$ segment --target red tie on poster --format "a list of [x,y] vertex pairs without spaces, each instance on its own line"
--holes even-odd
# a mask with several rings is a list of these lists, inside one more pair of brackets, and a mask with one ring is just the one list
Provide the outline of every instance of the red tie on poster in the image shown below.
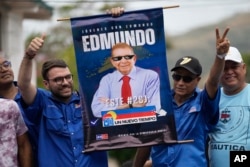
[[121,94],[123,99],[123,103],[127,103],[127,105],[129,101],[129,97],[130,97],[132,96],[131,89],[129,82],[130,81],[130,77],[126,76],[123,76],[122,81],[123,79],[123,83],[121,89]]

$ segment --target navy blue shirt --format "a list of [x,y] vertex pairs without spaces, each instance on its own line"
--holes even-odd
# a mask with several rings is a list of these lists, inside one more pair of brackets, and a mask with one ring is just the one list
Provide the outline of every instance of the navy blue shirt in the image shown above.
[[33,104],[29,106],[29,110],[25,111],[25,115],[28,117],[29,121],[36,125],[39,130],[38,133],[38,160],[39,166],[44,167],[59,167],[63,166],[68,167],[108,167],[107,157],[107,153],[103,151],[87,153],[83,153],[84,147],[84,138],[82,116],[80,101],[80,97],[76,94],[73,94],[69,102],[65,103],[60,102],[53,98],[50,92],[42,89],[38,89],[36,97]]
[[[182,104],[179,107],[173,99],[174,114],[176,126],[177,136],[179,141],[193,140],[193,142],[179,144],[165,145],[161,145],[152,147],[151,157],[153,162],[153,166],[158,167],[203,167],[207,166],[206,153],[205,149],[205,145],[208,134],[212,129],[218,121],[219,117],[219,106],[220,90],[218,90],[215,98],[211,99],[209,98],[206,90],[202,90],[196,89],[192,97]],[[174,97],[174,92],[172,94]]]

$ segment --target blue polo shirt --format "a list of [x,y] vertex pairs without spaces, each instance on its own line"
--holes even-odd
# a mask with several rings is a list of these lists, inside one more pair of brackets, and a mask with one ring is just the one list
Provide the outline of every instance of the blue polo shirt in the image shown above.
[[[205,145],[208,134],[212,129],[218,121],[219,115],[219,105],[220,91],[218,90],[215,98],[211,99],[209,98],[206,90],[199,90],[197,87],[194,94],[185,102],[181,105],[179,107],[173,99],[173,104],[177,135],[179,141],[188,140],[193,140],[195,141],[181,144],[163,145],[153,146],[151,152],[151,157],[153,162],[153,166],[158,167],[203,167],[207,166],[206,153],[205,149]],[[175,92],[172,92],[173,97]]]
[[39,130],[38,133],[38,160],[39,166],[44,167],[59,167],[63,166],[68,167],[108,167],[107,157],[107,153],[103,151],[87,153],[82,153],[83,149],[84,150],[82,113],[81,111],[80,98],[77,94],[73,94],[70,100],[67,104],[58,101],[52,97],[51,93],[47,91],[42,89],[38,89],[36,97],[33,104],[29,106],[30,110],[25,111],[25,115],[28,117],[29,121],[34,123]]
[[30,108],[24,104],[23,100],[22,100],[20,92],[18,90],[18,93],[16,95],[14,100],[16,101],[19,106],[20,109],[25,123],[28,128],[28,131],[31,144],[32,144],[33,150],[36,153],[38,137],[38,130],[36,125],[32,122],[30,120],[28,117],[28,115],[26,115],[24,111],[25,109],[27,113],[29,109],[32,109]]

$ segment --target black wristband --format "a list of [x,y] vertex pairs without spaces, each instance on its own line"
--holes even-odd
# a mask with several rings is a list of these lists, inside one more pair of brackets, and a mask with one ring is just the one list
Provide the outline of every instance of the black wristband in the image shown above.
[[133,105],[131,104],[129,104],[129,108],[133,108]]

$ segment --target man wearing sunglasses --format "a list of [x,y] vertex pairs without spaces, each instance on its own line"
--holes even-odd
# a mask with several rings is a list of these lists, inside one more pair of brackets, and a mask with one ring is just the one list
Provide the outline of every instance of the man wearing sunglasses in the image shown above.
[[138,148],[134,162],[134,167],[142,167],[145,162],[149,157],[151,151],[151,158],[153,166],[179,167],[189,166],[190,167],[203,167],[207,166],[206,151],[206,142],[208,134],[217,123],[219,116],[219,97],[220,99],[219,81],[223,71],[225,62],[224,63],[224,58],[229,49],[229,40],[226,39],[226,35],[229,30],[228,27],[221,38],[218,29],[216,29],[216,55],[204,88],[202,91],[197,87],[201,78],[202,68],[198,60],[191,56],[186,56],[179,59],[171,70],[173,72],[172,76],[173,80],[173,92],[172,90],[174,112],[177,134],[177,138],[179,141],[192,140],[194,141],[181,144],[164,145],[154,146],[152,148],[146,147],[142,148]]
[[[161,107],[160,104],[160,82],[158,74],[154,71],[150,69],[146,69],[139,67],[135,65],[137,57],[134,52],[132,47],[125,43],[119,43],[112,46],[110,61],[115,69],[115,71],[104,76],[100,81],[98,90],[96,92],[92,101],[92,110],[95,117],[101,117],[101,111],[130,108],[137,107],[151,106],[155,106],[157,111],[159,111]],[[124,77],[128,77],[130,86],[130,95],[123,98],[121,91]]]
[[[229,51],[225,58],[225,64],[224,71],[221,78],[221,82],[222,88],[221,87],[220,108],[220,114],[219,121],[215,128],[210,135],[209,151],[211,167],[230,167],[230,151],[240,151],[245,155],[244,151],[250,151],[250,89],[250,85],[246,83],[246,79],[247,67],[242,58],[241,54],[238,49],[234,47],[230,47]],[[245,159],[241,164],[239,160],[232,166],[250,166],[245,163]],[[233,161],[235,158],[233,155],[232,157]],[[248,160],[250,157],[247,157]]]

